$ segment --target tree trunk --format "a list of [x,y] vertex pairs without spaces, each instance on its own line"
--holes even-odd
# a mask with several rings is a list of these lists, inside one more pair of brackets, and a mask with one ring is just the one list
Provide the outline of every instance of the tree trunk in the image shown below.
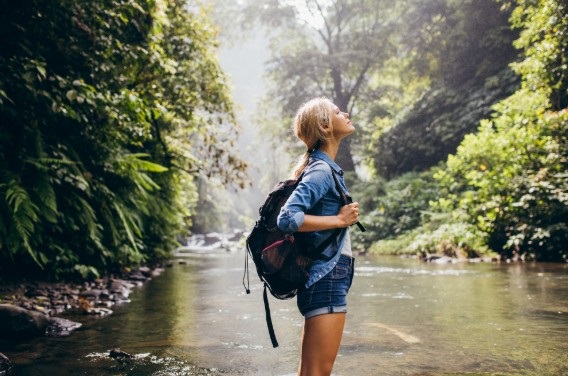
[[344,171],[354,171],[355,169],[353,158],[351,152],[350,142],[350,138],[348,137],[342,140],[340,144],[339,149],[335,161]]

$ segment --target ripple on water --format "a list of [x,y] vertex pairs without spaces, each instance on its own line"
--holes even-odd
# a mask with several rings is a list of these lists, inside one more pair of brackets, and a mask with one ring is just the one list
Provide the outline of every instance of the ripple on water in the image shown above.
[[408,294],[402,293],[393,293],[395,294],[387,293],[363,293],[359,296],[367,298],[382,297],[396,299],[414,299],[414,297]]
[[445,276],[462,276],[468,274],[478,274],[474,271],[454,269],[432,270],[426,269],[404,268],[383,267],[363,266],[358,266],[356,269],[356,275],[359,276],[366,276],[366,277],[389,273],[395,274],[416,275]]

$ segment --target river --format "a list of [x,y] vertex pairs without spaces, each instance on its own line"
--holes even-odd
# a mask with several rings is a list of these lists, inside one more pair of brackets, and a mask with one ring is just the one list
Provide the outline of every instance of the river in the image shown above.
[[[428,264],[416,260],[391,257],[359,256],[356,262],[356,275],[348,300],[349,311],[344,336],[333,374],[338,376],[405,375],[447,376],[452,375],[520,375],[549,376],[568,375],[568,264]],[[251,262],[251,294],[247,295],[242,287],[243,253],[218,251],[210,254],[187,255],[158,277],[134,291],[131,303],[114,308],[114,314],[104,318],[69,316],[74,320],[82,322],[83,327],[69,336],[60,338],[42,338],[0,349],[16,364],[14,376],[72,375],[294,375],[296,368],[303,320],[296,310],[295,301],[270,300],[274,324],[280,347],[273,349],[267,333],[262,300],[262,289]],[[116,360],[107,355],[114,347],[133,355],[131,359]]]

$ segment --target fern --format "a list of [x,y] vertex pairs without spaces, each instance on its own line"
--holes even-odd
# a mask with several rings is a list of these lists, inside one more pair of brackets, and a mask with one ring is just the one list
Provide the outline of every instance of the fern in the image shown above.
[[119,174],[128,177],[137,187],[142,192],[151,191],[160,189],[159,185],[147,174],[144,172],[161,173],[169,170],[165,167],[153,162],[141,159],[141,158],[148,157],[149,154],[141,153],[122,154],[116,161],[116,169]]
[[127,215],[125,212],[117,202],[113,202],[113,205],[120,219],[124,229],[131,244],[134,252],[139,254],[139,248],[136,243],[135,235],[140,238],[141,236],[140,228],[136,224],[134,220],[131,215]]
[[77,165],[78,163],[73,161],[56,158],[37,158],[33,159],[28,159],[24,160],[24,162],[34,166],[39,169],[47,171],[51,170],[55,167],[68,166]]
[[[32,201],[29,194],[21,184],[18,178],[12,175],[9,179],[7,183],[0,185],[0,192],[4,198],[9,217],[12,221],[7,227],[9,235],[9,252],[15,254],[21,248],[25,249],[38,266],[42,266],[43,263],[38,259],[38,255],[33,250],[30,245],[30,240],[39,221],[38,216],[39,209]],[[3,178],[11,174],[4,170]]]
[[84,199],[77,194],[74,194],[74,199],[78,204],[80,208],[78,212],[82,214],[81,217],[87,229],[88,234],[91,241],[96,241],[97,244],[100,238],[100,233],[99,229],[97,225],[97,218],[96,213],[92,206]]
[[50,178],[48,171],[38,170],[34,177],[32,194],[33,191],[32,199],[38,206],[42,218],[53,224],[57,223],[58,208],[55,190]]

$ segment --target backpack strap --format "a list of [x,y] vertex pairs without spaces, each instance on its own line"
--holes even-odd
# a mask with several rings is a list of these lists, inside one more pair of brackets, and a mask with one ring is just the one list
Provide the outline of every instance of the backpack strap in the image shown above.
[[[320,245],[314,249],[307,252],[307,256],[319,260],[327,261],[334,257],[334,255],[328,256],[323,256],[322,253],[336,237],[340,235],[344,228],[336,228],[333,233],[326,238]],[[333,167],[329,166],[335,183],[335,186],[339,193],[342,203],[345,204],[346,196],[336,176],[336,173]],[[324,162],[329,165],[325,160]]]
[[277,341],[272,322],[270,310],[267,293],[267,286],[264,282],[264,286],[263,297],[265,310],[266,320],[270,338],[273,346],[275,348],[279,346],[278,342]]
[[[337,188],[341,198],[343,205],[347,205],[353,202],[350,196],[347,196],[341,187],[333,169],[332,167],[332,174],[335,181],[336,187]],[[364,226],[358,221],[357,220],[356,224],[361,232],[366,232],[366,230]]]

